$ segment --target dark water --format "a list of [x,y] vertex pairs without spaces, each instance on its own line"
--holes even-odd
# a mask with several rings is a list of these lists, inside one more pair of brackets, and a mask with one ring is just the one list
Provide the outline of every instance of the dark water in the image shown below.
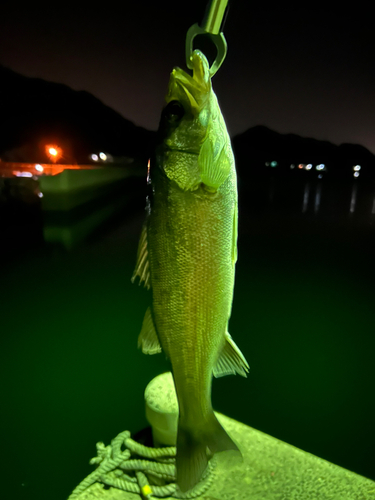
[[[95,443],[102,440],[107,444],[119,432],[126,429],[136,432],[147,425],[144,415],[143,390],[153,377],[170,367],[163,355],[145,356],[137,350],[137,339],[150,294],[130,283],[144,212],[144,191],[138,183],[126,195],[129,202],[123,203],[126,190],[92,200],[71,211],[56,210],[42,214],[41,200],[31,193],[36,185],[3,189],[0,207],[2,264],[1,281],[1,350],[2,400],[1,413],[3,436],[2,470],[9,499],[65,499],[72,490],[93,468],[87,462],[96,454]],[[240,187],[239,256],[230,332],[251,365],[249,378],[226,377],[213,381],[213,400],[215,409],[302,449],[375,480],[374,453],[374,346],[374,314],[375,187],[366,185],[290,184],[271,181]],[[56,243],[46,243],[46,226],[59,228],[61,236],[54,236]],[[109,216],[99,218],[96,227],[93,220],[97,208]]]

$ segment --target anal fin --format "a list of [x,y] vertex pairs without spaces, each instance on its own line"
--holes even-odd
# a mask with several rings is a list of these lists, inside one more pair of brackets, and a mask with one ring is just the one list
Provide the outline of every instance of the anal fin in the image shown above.
[[247,377],[247,373],[249,370],[249,366],[245,358],[240,350],[228,332],[225,332],[225,342],[224,346],[216,363],[213,369],[213,375],[217,378],[228,375],[233,374],[238,374],[244,377]]

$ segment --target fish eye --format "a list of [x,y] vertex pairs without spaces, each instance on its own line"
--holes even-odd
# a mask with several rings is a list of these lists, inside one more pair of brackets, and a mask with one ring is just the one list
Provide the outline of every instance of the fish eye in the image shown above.
[[172,100],[174,101],[169,102],[166,107],[164,111],[165,116],[168,120],[169,121],[173,122],[177,122],[181,120],[185,112],[183,106],[176,100]]

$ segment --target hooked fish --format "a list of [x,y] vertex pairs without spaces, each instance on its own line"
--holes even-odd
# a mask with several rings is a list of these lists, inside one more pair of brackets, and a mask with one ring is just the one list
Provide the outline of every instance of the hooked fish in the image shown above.
[[178,486],[182,492],[189,490],[199,481],[208,463],[207,447],[211,453],[239,449],[218,421],[213,411],[211,400],[212,375],[218,377],[236,373],[246,377],[248,363],[228,332],[228,324],[232,305],[237,249],[237,189],[235,164],[228,132],[211,83],[208,60],[198,49],[191,56],[193,71],[192,77],[180,68],[173,69],[170,78],[168,92],[158,131],[158,143],[149,174],[153,195],[148,199],[147,214],[138,249],[137,262],[132,281],[138,276],[145,286],[152,289],[152,306],[146,310],[138,343],[144,353],[151,354],[164,351],[171,362],[179,409],[176,464]]

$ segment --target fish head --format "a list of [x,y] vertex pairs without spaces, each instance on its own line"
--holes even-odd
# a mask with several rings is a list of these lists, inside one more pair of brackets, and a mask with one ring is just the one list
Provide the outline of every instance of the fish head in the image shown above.
[[191,57],[193,75],[188,74],[180,68],[174,68],[170,76],[166,105],[162,113],[159,129],[159,164],[166,176],[177,183],[182,190],[195,190],[202,185],[210,191],[216,191],[228,176],[232,167],[234,168],[234,161],[226,126],[220,110],[216,96],[212,88],[208,61],[201,51],[195,50]]

